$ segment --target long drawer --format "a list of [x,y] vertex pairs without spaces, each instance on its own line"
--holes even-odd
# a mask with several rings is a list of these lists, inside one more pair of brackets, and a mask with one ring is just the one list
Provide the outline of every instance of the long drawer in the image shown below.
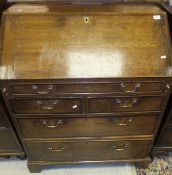
[[57,118],[59,117],[53,118],[18,118],[17,120],[22,134],[24,138],[60,138],[67,137],[65,138],[72,137],[104,137],[115,136],[138,135],[152,135],[158,120],[158,116],[154,115],[141,115],[139,116],[129,116],[107,117],[101,117],[93,118],[95,117],[85,118]]
[[26,146],[29,153],[29,160],[40,161],[54,161],[58,162],[83,161],[92,161],[111,160],[120,159],[118,160],[125,159],[140,158],[144,158],[146,157],[150,142],[149,140],[144,141],[142,140],[127,141],[129,140],[125,141],[76,141],[78,142],[72,141],[63,142],[49,141],[45,141],[26,142]]
[[12,126],[11,123],[8,118],[9,117],[6,112],[2,100],[1,96],[0,95],[0,155],[18,155],[23,155],[23,151],[19,143],[18,139]]
[[82,108],[82,98],[74,98],[68,97],[70,98],[65,98],[47,99],[12,99],[8,101],[10,102],[12,109],[13,113],[18,114],[40,114],[38,113],[47,114],[52,114],[54,113],[59,114],[64,113],[62,114],[67,114],[74,113],[72,114],[82,113],[83,109]]
[[48,84],[28,83],[14,84],[10,84],[9,89],[11,90],[9,91],[11,95],[52,95],[60,93],[84,93],[82,92],[91,93],[97,93],[122,92],[131,93],[131,92],[135,93],[140,92],[162,92],[164,87],[163,86],[163,82],[159,81],[145,82],[147,81],[141,82],[143,81],[131,81],[133,82],[127,81],[120,81],[122,82],[106,83],[88,83],[68,84],[70,83],[64,84],[54,84],[56,83]]
[[127,97],[121,97],[115,96],[117,97],[101,97],[103,98],[96,97],[92,97],[88,99],[88,111],[91,113],[105,113],[124,112],[128,112],[147,111],[161,111],[163,101],[164,97],[162,96],[154,96],[136,97],[129,96]]

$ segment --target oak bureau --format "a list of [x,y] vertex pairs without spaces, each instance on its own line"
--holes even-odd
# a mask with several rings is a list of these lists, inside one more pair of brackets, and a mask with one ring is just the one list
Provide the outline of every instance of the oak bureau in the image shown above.
[[28,167],[31,172],[40,172],[43,167],[50,165],[74,163],[85,163],[134,162],[138,164],[149,162],[153,143],[171,92],[171,77],[172,73],[171,60],[171,43],[168,28],[168,22],[166,12],[158,6],[150,4],[131,4],[91,5],[73,4],[64,5],[48,3],[36,4],[19,4],[12,6],[3,13],[2,23],[3,27],[2,34],[2,41],[3,49],[0,70],[3,98],[22,142],[28,158]]

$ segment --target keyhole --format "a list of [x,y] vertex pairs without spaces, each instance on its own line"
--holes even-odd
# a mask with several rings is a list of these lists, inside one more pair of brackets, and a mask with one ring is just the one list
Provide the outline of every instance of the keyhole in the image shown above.
[[89,17],[84,17],[84,21],[86,24],[89,23]]

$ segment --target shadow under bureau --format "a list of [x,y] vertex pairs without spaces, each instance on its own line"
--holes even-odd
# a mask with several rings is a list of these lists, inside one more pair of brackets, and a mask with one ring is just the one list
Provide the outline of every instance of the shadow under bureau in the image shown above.
[[45,4],[20,4],[12,6],[3,13],[2,25],[3,45],[2,58],[0,72],[4,100],[22,142],[28,158],[28,167],[31,172],[40,172],[42,167],[50,165],[73,163],[125,162],[146,163],[150,161],[150,152],[171,91],[171,63],[170,56],[171,52],[166,12],[154,5],[129,5],[125,4],[107,5],[67,5]]

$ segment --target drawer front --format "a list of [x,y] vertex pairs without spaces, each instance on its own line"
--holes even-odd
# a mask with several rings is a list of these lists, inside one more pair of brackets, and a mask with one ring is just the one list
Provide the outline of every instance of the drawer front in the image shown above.
[[84,92],[84,85],[82,84],[29,84],[25,85],[11,85],[11,93],[14,95],[48,95],[62,93],[79,93]]
[[133,116],[122,117],[124,116],[117,117],[113,117],[85,118],[48,118],[50,119],[44,118],[39,119],[37,118],[17,119],[18,122],[21,129],[21,132],[24,138],[60,138],[67,137],[65,138],[72,137],[99,137],[114,136],[137,135],[152,135],[153,133],[154,128],[158,120],[158,116],[154,116],[149,115],[145,116],[137,116],[131,117]]
[[3,130],[1,127],[0,130],[0,153],[2,152],[3,154],[6,150],[8,152],[12,151],[16,151],[19,152],[19,150],[15,141],[12,135],[10,130],[9,129],[4,127]]
[[158,145],[165,146],[172,146],[172,125],[170,125],[166,127],[163,131],[163,132],[158,141]]
[[82,99],[80,98],[58,98],[56,99],[33,99],[12,99],[8,101],[10,102],[12,109],[13,113],[18,114],[51,114],[55,113],[59,114],[63,113],[65,114],[76,113],[82,113]]
[[159,92],[163,91],[163,83],[161,82],[119,82],[117,83],[96,83],[76,84],[14,84],[10,85],[11,93],[13,95],[48,95],[62,93],[98,93],[98,92],[102,93],[117,92],[121,93],[123,92],[128,93],[147,92]]
[[89,98],[88,100],[89,112],[92,113],[106,113],[123,112],[127,112],[152,111],[160,111],[162,107],[163,99],[165,97],[161,96],[147,97],[149,96],[145,97],[114,97],[96,98]]
[[106,93],[110,92],[129,93],[146,92],[159,92],[163,91],[163,83],[161,82],[122,82],[120,83],[110,83],[102,84],[104,83],[87,84],[86,87],[86,91],[89,92],[106,92]]
[[63,162],[68,161],[66,162],[75,161],[95,161],[108,160],[123,159],[142,158],[146,157],[147,152],[150,142],[151,141],[89,141],[67,142],[50,142],[46,141],[48,142],[28,142],[27,141],[26,146],[30,155],[29,160],[40,161],[56,161]]

